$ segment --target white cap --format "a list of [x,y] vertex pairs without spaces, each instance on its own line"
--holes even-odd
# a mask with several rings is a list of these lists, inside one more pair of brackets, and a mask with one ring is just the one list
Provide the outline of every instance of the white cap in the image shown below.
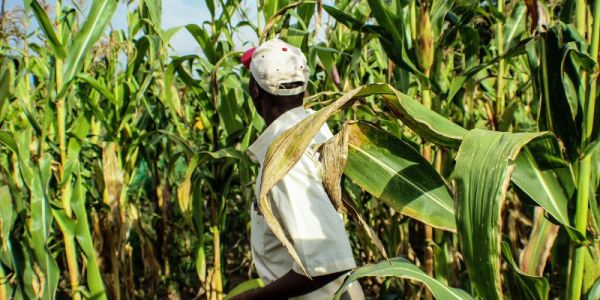
[[[264,43],[255,49],[250,64],[250,71],[260,87],[270,94],[283,96],[288,95],[296,95],[302,93],[306,90],[307,83],[310,73],[306,58],[300,49],[284,42],[278,39],[273,39]],[[282,84],[293,82],[303,82],[302,86],[289,89],[283,88]]]

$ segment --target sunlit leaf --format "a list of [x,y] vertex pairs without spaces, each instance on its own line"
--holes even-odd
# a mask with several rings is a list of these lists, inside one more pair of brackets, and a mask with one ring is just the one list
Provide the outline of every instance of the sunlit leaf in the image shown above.
[[58,95],[63,95],[69,85],[67,83],[71,81],[80,70],[85,60],[85,56],[91,48],[105,31],[116,9],[118,1],[114,0],[94,0],[82,28],[77,34],[72,44],[68,46],[69,47],[65,61],[63,79],[65,84]]
[[473,298],[469,294],[462,290],[449,287],[426,274],[412,263],[403,258],[391,258],[389,262],[383,261],[376,264],[368,265],[359,268],[351,273],[337,292],[335,299],[340,299],[341,295],[350,284],[360,278],[369,276],[388,277],[397,277],[422,282],[431,292],[436,299],[460,299],[464,300]]
[[48,197],[48,186],[51,174],[49,157],[44,157],[40,159],[39,164],[35,169],[34,173],[31,178],[27,178],[31,183],[31,196],[30,200],[31,210],[31,222],[29,230],[31,235],[31,241],[35,255],[35,259],[43,273],[44,278],[42,282],[43,299],[53,299],[57,289],[60,271],[56,261],[48,248],[48,242],[50,237],[53,220]]
[[263,281],[259,278],[260,279],[251,279],[243,282],[238,285],[230,291],[224,299],[225,300],[231,299],[232,298],[237,295],[241,294],[245,292],[259,288],[264,287],[264,285]]
[[52,24],[48,16],[37,0],[31,0],[31,7],[35,17],[40,27],[45,34],[48,39],[49,44],[55,55],[59,58],[65,58],[66,54],[63,46],[60,41],[55,32]]
[[349,152],[347,165],[344,172],[351,180],[371,194],[399,212],[434,227],[451,231],[456,231],[453,200],[442,178],[428,162],[411,146],[390,134],[369,124],[357,123],[349,126]]
[[473,282],[479,296],[489,299],[502,299],[503,295],[501,283],[500,266],[500,257],[501,211],[510,182],[511,174],[515,167],[514,161],[523,147],[533,140],[552,136],[548,133],[506,133],[475,129],[466,135],[456,157],[456,165],[452,175],[456,188],[456,217],[459,238],[463,255],[471,278],[477,278]]

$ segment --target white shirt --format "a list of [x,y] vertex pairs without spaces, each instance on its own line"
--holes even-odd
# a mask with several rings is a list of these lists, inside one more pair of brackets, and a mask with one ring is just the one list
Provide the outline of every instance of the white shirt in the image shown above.
[[[283,179],[277,183],[270,192],[274,213],[287,233],[302,263],[311,277],[329,274],[352,269],[356,267],[352,252],[342,219],[331,203],[323,187],[319,172],[318,155],[309,146],[300,159]],[[252,207],[251,218],[251,241],[252,255],[258,274],[266,284],[280,278],[291,270],[303,274],[283,245],[273,234],[261,215]],[[253,162],[261,164],[256,184],[256,195],[258,199],[264,160],[269,146],[276,137],[314,112],[303,107],[298,107],[286,112],[270,124],[267,128],[249,148],[248,153]],[[344,280],[342,276],[316,291],[293,299],[330,300]],[[326,123],[310,144],[324,143],[333,136]]]

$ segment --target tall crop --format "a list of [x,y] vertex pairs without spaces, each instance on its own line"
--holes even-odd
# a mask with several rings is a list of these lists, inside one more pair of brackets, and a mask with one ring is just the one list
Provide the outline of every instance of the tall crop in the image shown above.
[[[0,299],[96,298],[100,299],[175,298],[221,299],[263,285],[252,267],[249,244],[249,213],[255,194],[256,169],[244,152],[265,126],[246,94],[248,73],[238,61],[244,46],[237,42],[242,27],[258,42],[278,36],[306,52],[311,71],[305,105],[319,111],[277,139],[267,159],[258,201],[272,229],[293,255],[296,251],[269,208],[268,191],[293,165],[314,134],[325,121],[339,134],[319,150],[335,163],[324,165],[326,187],[334,202],[349,208],[348,229],[359,267],[347,278],[345,285],[359,279],[367,293],[377,297],[460,299],[478,298],[569,299],[594,299],[600,294],[598,188],[600,183],[597,90],[597,64],[600,30],[600,4],[595,1],[420,1],[342,0],[327,5],[321,1],[204,1],[210,18],[180,27],[163,28],[163,0],[90,0],[83,7],[80,2],[24,0],[21,9],[3,12],[0,23],[0,291]],[[187,32],[198,51],[180,56],[170,40],[180,32]],[[109,26],[119,4],[126,6],[127,28],[116,29]]]

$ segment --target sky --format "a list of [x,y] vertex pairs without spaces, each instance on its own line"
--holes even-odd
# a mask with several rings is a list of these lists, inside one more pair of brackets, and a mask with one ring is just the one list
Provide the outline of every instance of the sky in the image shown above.
[[[163,2],[162,26],[164,30],[178,26],[183,26],[194,23],[199,25],[206,21],[210,20],[210,15],[204,0],[168,0]],[[184,27],[172,38],[171,43],[176,52],[173,54],[182,55],[191,54],[200,52],[200,49],[196,42]],[[239,32],[234,35],[234,40],[237,50],[241,50],[251,47],[246,44],[248,43],[255,45],[257,42],[257,36],[247,27],[242,27]],[[120,3],[112,21],[113,28],[118,29],[125,29],[127,25],[127,8],[123,1],[119,1]],[[256,19],[255,1],[249,1],[253,4],[248,4],[248,0],[244,0],[243,5],[248,8],[247,13],[251,19]],[[23,6],[23,0],[7,0],[5,9],[9,10],[17,6]],[[54,6],[55,0],[47,0],[46,3]],[[69,5],[71,0],[63,0],[63,5]],[[90,0],[86,1],[89,7]]]

